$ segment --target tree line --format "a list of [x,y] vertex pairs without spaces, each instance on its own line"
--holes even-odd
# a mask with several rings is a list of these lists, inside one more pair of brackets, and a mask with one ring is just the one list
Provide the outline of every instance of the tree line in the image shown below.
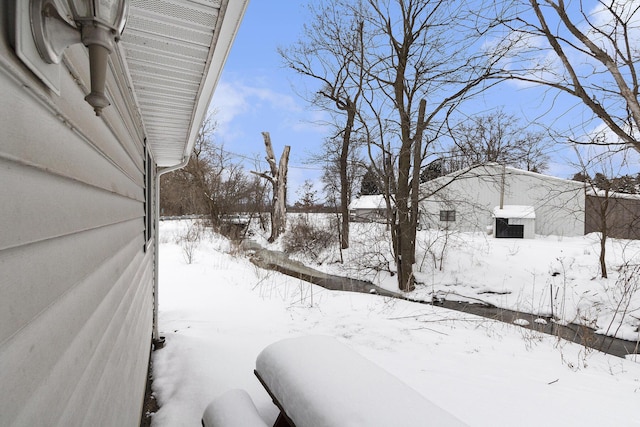
[[214,227],[219,228],[230,214],[241,212],[259,216],[260,213],[267,211],[269,206],[268,191],[261,179],[246,172],[240,162],[234,161],[233,156],[214,140],[216,125],[213,116],[208,116],[199,130],[188,164],[183,168],[162,176],[160,184],[160,214],[166,216],[205,215]]

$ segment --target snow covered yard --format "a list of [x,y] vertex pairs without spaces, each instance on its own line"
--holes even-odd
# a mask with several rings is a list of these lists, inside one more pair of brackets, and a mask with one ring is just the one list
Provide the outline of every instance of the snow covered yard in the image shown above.
[[[175,242],[184,234],[185,223],[172,221],[161,224],[160,266],[160,331],[166,338],[166,347],[153,353],[155,392],[161,407],[153,419],[153,426],[197,426],[207,403],[230,388],[242,388],[248,391],[265,421],[272,425],[278,411],[253,374],[257,354],[269,344],[284,338],[313,334],[332,336],[386,369],[438,405],[473,426],[519,425],[640,426],[640,364],[596,352],[524,329],[434,307],[374,296],[330,291],[272,272],[259,270],[246,259],[229,255],[233,250],[229,243],[217,237],[206,235],[194,248],[192,264],[186,264],[183,246]],[[389,396],[389,410],[393,410],[393,396]]]
[[[604,334],[632,341],[640,339],[640,241],[615,239],[607,239],[606,256],[609,273],[609,279],[600,279],[598,258],[600,241],[596,233],[578,237],[538,236],[534,239],[496,239],[484,233],[462,233],[451,231],[422,230],[417,235],[415,272],[417,284],[416,290],[408,295],[414,299],[431,301],[433,297],[472,302],[483,301],[502,308],[555,318],[564,323],[584,324]],[[314,267],[330,273],[368,280],[381,287],[397,291],[397,278],[390,273],[395,271],[388,234],[383,224],[367,223],[352,223],[351,228],[352,245],[343,254],[344,264],[334,262],[340,258],[335,248],[320,256],[322,263]],[[313,260],[302,258],[305,263],[312,264]]]

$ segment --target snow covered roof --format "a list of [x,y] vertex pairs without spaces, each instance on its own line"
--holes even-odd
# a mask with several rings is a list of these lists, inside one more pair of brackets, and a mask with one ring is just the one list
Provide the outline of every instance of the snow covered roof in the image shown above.
[[586,193],[587,195],[605,198],[607,197],[612,198],[618,198],[634,200],[640,200],[640,194],[635,194],[623,193],[612,191],[608,191],[597,189],[591,188],[587,188]]
[[386,209],[386,205],[385,200],[383,195],[364,195],[351,201],[349,208],[350,210],[357,209]]
[[583,187],[584,183],[571,180],[520,169],[508,166],[504,166],[494,162],[487,162],[489,163],[475,165],[459,170],[420,184],[423,186],[427,186],[436,184],[439,185],[450,182],[456,179],[466,178],[501,176],[504,171],[507,176],[522,175],[544,179],[550,181],[554,181],[560,184],[578,188]]
[[499,207],[495,207],[493,211],[493,216],[496,218],[507,218],[530,219],[535,219],[535,211],[533,206],[519,205],[504,205],[502,209]]

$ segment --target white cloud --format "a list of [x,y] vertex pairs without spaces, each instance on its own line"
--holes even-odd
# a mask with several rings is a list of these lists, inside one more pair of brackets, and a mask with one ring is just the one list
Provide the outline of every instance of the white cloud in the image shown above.
[[224,126],[233,120],[237,116],[245,112],[248,108],[248,103],[246,97],[243,93],[237,86],[224,82],[220,82],[217,87],[211,105],[211,109],[215,111],[215,115],[216,120],[220,126]]
[[[589,132],[576,140],[587,145],[576,145],[575,149],[578,153],[587,170],[592,174],[599,172],[603,173],[608,176],[618,176],[628,174],[634,175],[638,173],[638,166],[640,163],[640,154],[633,148],[629,146],[625,146],[617,135],[607,127],[604,123],[600,123]],[[593,144],[585,144],[591,141],[595,141],[601,144],[621,144],[613,146]]]
[[217,123],[216,139],[230,150],[247,155],[251,153],[255,154],[263,151],[261,131],[270,131],[273,140],[274,148],[277,152],[285,145],[292,146],[292,161],[298,161],[319,149],[325,136],[331,132],[326,125],[330,118],[326,112],[306,107],[305,101],[294,96],[266,86],[268,80],[257,77],[248,82],[244,79],[228,79],[220,82],[211,104],[211,109],[216,111],[214,118]]
[[218,124],[218,133],[223,136],[226,141],[238,140],[247,137],[247,132],[254,126],[260,123],[269,128],[282,127],[284,123],[289,130],[298,131],[298,123],[302,122],[304,116],[308,115],[293,96],[269,88],[247,83],[240,80],[231,81],[227,80],[219,83],[211,104],[211,109],[215,111],[215,119]]
[[580,28],[587,35],[602,48],[608,52],[612,57],[616,57],[617,54],[611,40],[602,34],[610,34],[618,46],[623,47],[621,51],[626,51],[624,47],[626,43],[620,22],[615,18],[617,16],[621,21],[626,23],[628,33],[627,38],[631,44],[631,49],[635,49],[635,56],[637,61],[640,54],[639,47],[636,40],[640,40],[640,14],[638,7],[637,0],[619,0],[612,3],[611,7],[614,12],[616,16],[608,9],[604,4],[599,2],[588,14],[589,24],[585,22]]
[[239,81],[231,82],[221,81],[217,88],[211,105],[218,111],[218,120],[222,122],[230,122],[238,115],[245,113],[252,109],[259,107],[263,102],[268,107],[275,109],[292,112],[299,112],[301,109],[290,95],[280,93],[268,88],[249,85]]

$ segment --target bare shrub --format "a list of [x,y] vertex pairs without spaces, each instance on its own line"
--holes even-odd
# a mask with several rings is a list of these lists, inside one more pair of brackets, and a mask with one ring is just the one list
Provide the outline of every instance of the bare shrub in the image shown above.
[[375,223],[358,223],[354,231],[363,237],[352,243],[350,247],[349,261],[345,265],[345,269],[350,271],[350,277],[353,277],[370,280],[375,280],[382,274],[392,276],[396,275],[396,266],[392,252],[391,243],[388,238],[388,234],[383,225]]
[[448,244],[453,231],[446,228],[434,230],[427,234],[425,239],[418,239],[417,244],[423,255],[420,263],[419,270],[424,271],[425,264],[428,258],[432,261],[434,270],[444,271],[444,263],[447,252]]
[[290,227],[283,237],[284,252],[291,254],[299,254],[317,260],[322,252],[327,249],[332,245],[337,243],[337,239],[334,233],[332,233],[330,228],[325,228],[310,221],[308,215],[296,217],[292,222]]
[[640,264],[627,262],[619,267],[619,276],[615,285],[607,293],[612,303],[613,311],[611,319],[606,329],[605,335],[617,336],[621,328],[629,316],[634,317],[633,314],[640,310],[634,303],[636,294],[640,288]]
[[187,264],[192,264],[195,258],[195,252],[200,242],[203,229],[201,223],[197,221],[193,221],[188,223],[186,230],[181,235],[177,237],[177,242],[181,247],[183,251],[183,256]]

